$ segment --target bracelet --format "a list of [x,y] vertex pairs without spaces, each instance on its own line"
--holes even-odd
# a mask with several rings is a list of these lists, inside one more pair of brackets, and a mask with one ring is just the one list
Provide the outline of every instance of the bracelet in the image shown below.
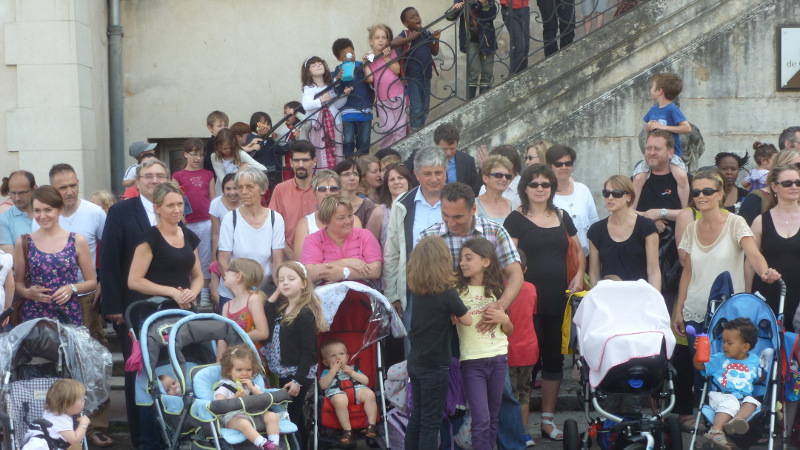
[[88,430],[88,426],[84,425],[79,425],[82,427]]

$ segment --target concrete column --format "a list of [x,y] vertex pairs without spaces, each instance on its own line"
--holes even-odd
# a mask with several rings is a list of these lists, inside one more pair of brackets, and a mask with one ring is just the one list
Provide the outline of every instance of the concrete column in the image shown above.
[[92,89],[93,63],[89,0],[16,0],[16,21],[7,23],[5,29],[5,65],[17,67],[17,107],[7,111],[7,149],[12,152],[18,152],[19,167],[33,172],[39,185],[48,184],[47,174],[53,164],[65,162],[72,165],[83,182],[81,187],[94,186],[97,175],[97,122]]

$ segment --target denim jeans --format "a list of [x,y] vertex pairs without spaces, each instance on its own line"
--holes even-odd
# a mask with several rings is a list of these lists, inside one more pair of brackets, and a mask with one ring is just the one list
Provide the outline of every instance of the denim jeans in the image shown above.
[[410,125],[412,132],[421,129],[425,124],[429,112],[430,106],[431,78],[419,77],[421,78],[414,78],[408,77],[408,93],[410,105]]
[[574,16],[574,0],[537,0],[543,25],[543,35],[544,53],[546,57],[556,53],[560,48],[562,49],[573,42],[574,38],[575,21]]
[[506,354],[492,357],[462,361],[461,366],[464,388],[469,406],[472,419],[471,432],[473,449],[491,449],[496,438],[498,427],[498,415],[501,403],[504,381],[507,376],[508,359]]
[[480,53],[480,43],[467,42],[467,54],[469,69],[468,86],[474,88],[481,87],[481,94],[489,90],[493,82],[493,69],[494,53]]
[[372,121],[343,121],[343,149],[345,158],[351,156],[357,151],[360,154],[367,154],[370,145],[371,129]]
[[518,73],[526,69],[528,65],[528,56],[530,49],[530,9],[527,7],[516,9],[503,6],[501,12],[503,20],[509,33],[510,43],[510,74]]
[[506,372],[501,403],[498,415],[498,430],[496,442],[498,450],[523,450],[527,448],[525,439],[523,437],[526,431],[522,426],[520,403],[513,396],[510,379]]
[[449,366],[428,367],[409,365],[408,371],[411,382],[412,396],[412,407],[405,438],[405,449],[410,450],[434,450],[438,448],[439,429],[442,422],[442,417],[450,383]]

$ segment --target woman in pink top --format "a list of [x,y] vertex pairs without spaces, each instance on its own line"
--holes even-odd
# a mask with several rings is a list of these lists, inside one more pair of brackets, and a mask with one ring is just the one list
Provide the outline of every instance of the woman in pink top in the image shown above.
[[399,78],[400,70],[400,65],[398,61],[390,62],[396,58],[396,54],[389,45],[392,39],[392,32],[386,25],[375,25],[369,29],[369,41],[375,59],[365,67],[365,81],[374,85],[376,93],[376,105],[382,136],[380,148],[388,147],[406,136],[408,123],[404,98],[404,86]]
[[382,267],[382,252],[379,242],[369,230],[353,227],[354,217],[352,204],[342,196],[337,195],[324,198],[318,207],[318,217],[325,227],[307,237],[302,250],[301,261],[306,267],[311,282],[321,284],[346,280],[359,281],[371,286],[380,278]]

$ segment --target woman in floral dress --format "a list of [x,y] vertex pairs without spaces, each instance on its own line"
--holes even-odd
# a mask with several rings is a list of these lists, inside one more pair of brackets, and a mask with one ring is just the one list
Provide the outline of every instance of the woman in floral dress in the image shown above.
[[[64,207],[60,193],[53,186],[43,186],[35,190],[32,197],[34,217],[40,227],[36,232],[24,235],[17,239],[15,247],[15,267],[22,268],[15,273],[16,292],[26,300],[22,305],[21,317],[23,321],[44,317],[61,320],[56,311],[59,307],[76,326],[82,324],[82,312],[77,296],[94,291],[97,284],[88,244],[84,236],[66,231],[60,226],[59,219]],[[28,247],[26,256],[23,247]]]

